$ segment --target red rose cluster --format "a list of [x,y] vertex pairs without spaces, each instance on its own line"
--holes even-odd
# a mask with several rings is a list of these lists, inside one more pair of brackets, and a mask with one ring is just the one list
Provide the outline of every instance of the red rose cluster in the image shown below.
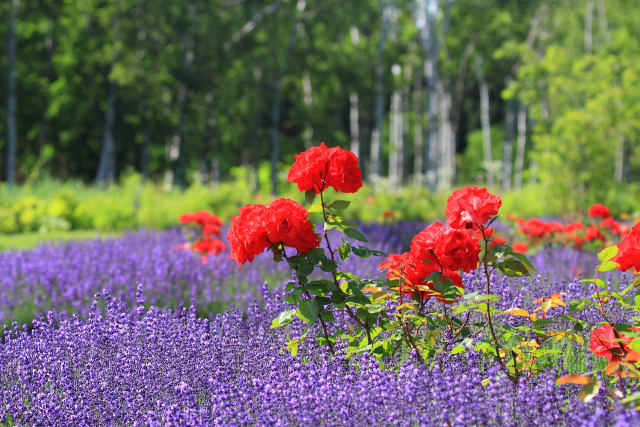
[[288,181],[298,184],[299,191],[315,190],[318,195],[330,186],[335,190],[347,193],[355,193],[362,185],[361,177],[362,173],[358,166],[358,158],[351,152],[338,147],[327,148],[323,142],[320,146],[313,147],[295,156],[295,161],[288,173]]
[[437,222],[428,226],[412,239],[410,251],[400,255],[392,254],[378,267],[382,270],[387,270],[386,277],[392,280],[403,279],[399,289],[403,294],[412,295],[417,292],[423,298],[435,295],[438,300],[449,303],[455,301],[445,298],[433,289],[433,283],[426,278],[435,272],[441,273],[442,279],[451,281],[455,286],[462,287],[462,280],[459,271],[469,272],[477,267],[481,246],[478,239],[489,238],[493,233],[493,229],[483,227],[498,213],[501,203],[499,196],[489,193],[485,188],[467,187],[456,191],[449,197],[446,209],[447,225]]
[[214,236],[220,236],[221,233],[220,228],[223,224],[219,217],[206,211],[202,210],[197,212],[181,214],[179,218],[179,224],[195,223],[201,230],[202,235],[198,237],[193,244],[186,244],[180,245],[180,248],[186,249],[190,249],[201,254],[203,263],[207,261],[207,255],[217,254],[227,250],[226,244]]
[[640,221],[634,225],[630,232],[618,245],[618,254],[611,260],[618,263],[619,265],[618,269],[624,271],[631,269],[635,269],[636,273],[640,273]]
[[250,204],[240,208],[238,216],[234,216],[226,239],[230,242],[232,258],[241,264],[252,261],[256,255],[260,254],[266,249],[278,250],[279,245],[295,248],[299,254],[304,254],[319,246],[319,237],[313,232],[313,224],[307,219],[309,212],[297,202],[284,198],[280,198],[267,205]]
[[578,249],[582,249],[586,243],[590,242],[591,246],[598,248],[603,246],[615,236],[626,237],[629,232],[628,226],[617,222],[610,214],[610,210],[599,202],[588,208],[588,217],[600,220],[584,223],[575,221],[565,225],[557,221],[546,221],[536,218],[526,220],[507,215],[507,219],[519,224],[519,230],[528,240],[531,245],[562,243],[566,246],[572,246]]

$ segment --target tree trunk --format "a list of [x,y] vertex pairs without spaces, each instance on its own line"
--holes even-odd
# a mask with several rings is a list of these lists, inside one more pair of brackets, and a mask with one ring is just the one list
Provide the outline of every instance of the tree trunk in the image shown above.
[[[438,177],[442,175],[441,167],[444,167],[441,161],[438,157],[439,153],[438,134],[438,108],[440,104],[437,88],[440,84],[437,68],[437,60],[439,52],[439,45],[435,35],[435,22],[434,15],[437,11],[428,11],[433,4],[428,5],[428,0],[421,0],[418,5],[419,7],[417,15],[417,25],[420,30],[420,36],[423,49],[425,56],[424,69],[427,85],[427,98],[426,102],[427,122],[427,140],[423,150],[425,150],[423,167],[427,186],[431,189],[435,189],[438,184]],[[435,3],[436,9],[439,4]]]
[[483,60],[482,56],[477,56],[475,63],[475,72],[480,94],[481,114],[481,122],[483,145],[484,165],[486,176],[485,183],[490,188],[494,188],[494,168],[492,154],[492,147],[490,121],[490,115],[489,92],[488,85],[484,76],[482,68],[482,64]]
[[603,40],[605,45],[610,42],[610,33],[608,27],[608,23],[604,1],[605,0],[598,0],[598,7],[599,23],[601,32],[604,40]]
[[455,174],[455,154],[456,150],[455,141],[455,137],[451,121],[451,105],[452,97],[450,93],[446,91],[443,83],[439,82],[437,89],[439,102],[439,160],[440,166],[437,181],[437,188],[441,191],[448,191],[453,185]]
[[616,183],[622,183],[624,179],[625,163],[625,154],[626,150],[625,145],[625,140],[622,132],[618,137],[619,142],[616,153],[615,168],[615,172],[614,177]]
[[[350,132],[350,150],[360,159],[360,142],[359,119],[359,98],[357,92],[352,92],[349,96],[350,107],[349,110]],[[362,164],[359,166],[362,168]]]
[[305,149],[310,148],[313,144],[313,128],[311,118],[313,117],[312,106],[313,101],[311,80],[309,73],[306,69],[303,73],[302,83],[303,91],[303,101],[306,109],[308,113],[308,119],[305,125],[303,133],[303,140],[305,145]]
[[584,42],[585,52],[589,54],[593,53],[593,18],[594,4],[594,0],[586,0],[586,5],[584,27]]
[[519,103],[517,117],[517,147],[515,167],[514,186],[515,190],[520,190],[522,187],[523,177],[523,173],[525,158],[527,123],[527,116],[526,107],[521,103]]
[[[403,135],[402,124],[403,126],[401,107],[402,98],[400,90],[397,87],[393,92],[391,98],[390,112],[389,139],[390,148],[389,159],[389,178],[393,188],[398,188],[402,181],[402,139]],[[400,77],[401,69],[400,65],[394,64],[392,68],[392,73],[397,80]]]
[[17,69],[16,65],[17,57],[17,42],[16,25],[18,12],[20,4],[20,0],[12,0],[11,13],[8,28],[7,51],[7,76],[8,76],[7,89],[7,159],[6,180],[9,185],[15,184],[15,176],[17,145],[17,121],[16,117],[17,107]]
[[419,186],[424,185],[423,174],[424,154],[423,117],[423,97],[424,93],[422,82],[424,76],[422,67],[419,67],[415,75],[413,93],[413,113],[414,123],[413,127],[414,147],[414,162],[413,173],[414,185]]
[[[501,187],[503,192],[510,191],[512,187],[512,172],[513,150],[513,141],[515,124],[516,108],[516,101],[510,98],[505,104],[505,131],[503,144],[502,167],[502,172]],[[507,78],[506,87],[508,87],[511,81],[511,78]]]
[[109,184],[115,182],[115,145],[113,137],[113,126],[115,121],[116,109],[115,103],[117,92],[117,84],[110,80],[109,83],[107,97],[107,104],[105,112],[105,119],[99,164],[96,179],[96,184]]
[[411,91],[410,84],[412,77],[413,69],[410,65],[406,65],[404,71],[404,83],[402,89],[402,105],[401,109],[402,119],[402,149],[401,172],[400,176],[402,184],[406,183],[409,176],[409,148],[411,104]]
[[278,169],[277,165],[280,155],[280,130],[279,130],[281,114],[281,99],[283,84],[283,80],[286,68],[286,61],[295,43],[298,25],[300,18],[306,6],[306,0],[298,0],[296,7],[296,16],[289,37],[285,52],[279,63],[277,74],[272,82],[272,86],[274,93],[271,109],[271,170],[272,192],[274,196],[278,194]]
[[370,179],[374,185],[380,174],[381,170],[381,151],[382,130],[384,115],[384,48],[388,31],[389,22],[389,8],[386,4],[386,0],[380,0],[380,5],[382,17],[381,20],[381,30],[377,48],[377,61],[375,69],[375,112],[374,123],[371,137],[371,141],[369,163],[369,173]]

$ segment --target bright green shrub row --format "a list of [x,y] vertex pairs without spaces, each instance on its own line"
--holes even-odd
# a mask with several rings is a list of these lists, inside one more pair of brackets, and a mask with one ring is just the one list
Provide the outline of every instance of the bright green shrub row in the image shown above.
[[[178,216],[183,213],[203,209],[213,212],[227,222],[238,212],[238,208],[248,203],[266,203],[270,200],[268,170],[259,169],[256,178],[258,190],[255,195],[251,188],[251,175],[246,169],[236,168],[233,180],[214,187],[206,187],[200,184],[194,184],[184,190],[164,191],[160,185],[143,181],[138,174],[127,175],[120,184],[104,188],[88,186],[78,182],[64,182],[46,181],[14,188],[0,187],[0,233],[41,232],[72,230],[87,230],[120,231],[126,229],[146,228],[159,229],[176,225]],[[408,187],[395,191],[380,185],[375,193],[367,185],[355,194],[345,194],[343,198],[351,201],[350,213],[357,219],[367,222],[384,220],[386,212],[392,212],[396,219],[436,220],[445,205],[448,193],[434,193],[423,187]],[[520,191],[503,194],[503,212],[510,212],[523,217],[542,216],[566,216],[572,214],[566,212],[561,201],[548,199],[548,193],[540,185],[530,185]],[[624,211],[633,217],[640,215],[640,187],[627,186],[610,193],[607,200],[601,201],[611,208],[613,214],[617,216]],[[284,183],[284,173],[281,186],[281,195],[305,203],[295,184]]]

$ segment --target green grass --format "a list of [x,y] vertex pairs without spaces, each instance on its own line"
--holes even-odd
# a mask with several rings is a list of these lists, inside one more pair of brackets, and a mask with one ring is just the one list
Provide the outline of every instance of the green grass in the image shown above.
[[37,245],[45,243],[57,243],[76,240],[85,240],[99,238],[118,237],[121,233],[115,232],[105,232],[90,230],[74,230],[70,231],[54,231],[44,234],[36,232],[13,234],[0,234],[0,251],[18,250],[35,248]]

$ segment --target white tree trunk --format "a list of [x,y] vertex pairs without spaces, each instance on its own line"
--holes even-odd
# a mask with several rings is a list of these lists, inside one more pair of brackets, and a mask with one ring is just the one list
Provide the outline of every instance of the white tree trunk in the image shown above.
[[619,143],[616,151],[615,170],[614,178],[616,183],[622,183],[624,178],[625,162],[625,141],[624,137],[621,132],[618,137]]
[[584,44],[585,52],[589,54],[593,53],[593,18],[594,4],[594,0],[586,0],[586,5],[584,27]]
[[437,88],[439,103],[439,160],[440,164],[437,183],[439,191],[448,191],[453,185],[455,174],[455,138],[451,121],[451,103],[452,97],[450,93],[446,91],[443,84],[440,81]]
[[371,136],[371,140],[369,166],[369,176],[374,185],[380,174],[381,168],[381,156],[382,148],[381,144],[384,113],[384,48],[388,32],[390,9],[386,4],[386,0],[381,0],[380,3],[382,18],[381,30],[377,48],[377,61],[375,69],[375,106],[374,127]]
[[[359,98],[357,92],[352,92],[349,96],[350,107],[349,109],[350,131],[350,149],[360,160],[360,142],[359,119]],[[362,163],[360,166],[362,167]]]
[[[391,183],[394,188],[398,188],[402,180],[402,151],[403,121],[401,109],[402,96],[400,91],[397,87],[393,92],[391,97],[390,116],[390,136],[389,141],[390,145],[389,164],[389,178]],[[392,72],[395,78],[399,78],[401,71],[401,66],[395,63],[392,68]]]
[[[516,101],[510,98],[505,104],[505,127],[502,158],[502,172],[501,187],[503,192],[510,191],[512,187],[512,173],[513,151],[513,140],[516,115]],[[506,83],[506,87],[510,85],[511,78],[507,78]]]
[[413,102],[413,115],[414,159],[413,175],[414,181],[414,185],[419,186],[424,185],[423,172],[424,151],[423,128],[423,111],[422,107],[423,103],[423,90],[422,83],[423,71],[421,66],[415,74],[412,104]]
[[523,173],[525,158],[527,123],[527,116],[526,107],[521,103],[519,103],[517,117],[517,145],[514,180],[514,186],[515,190],[520,190],[522,187],[523,177]]
[[475,63],[475,71],[480,93],[481,115],[481,122],[483,145],[484,165],[486,176],[486,185],[492,189],[494,186],[494,167],[492,155],[492,147],[490,121],[490,116],[489,91],[487,83],[482,70],[482,64],[483,60],[481,56],[477,56]]

